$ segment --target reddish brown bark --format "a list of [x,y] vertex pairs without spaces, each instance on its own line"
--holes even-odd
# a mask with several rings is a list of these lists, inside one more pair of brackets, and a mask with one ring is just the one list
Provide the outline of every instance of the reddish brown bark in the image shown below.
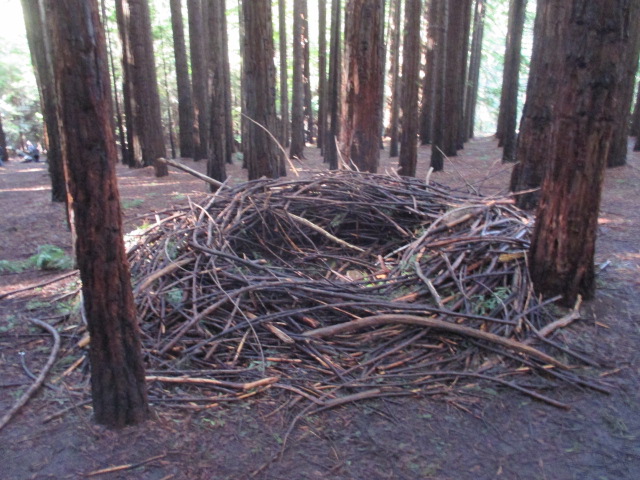
[[579,294],[588,299],[593,297],[595,286],[594,256],[598,214],[604,173],[615,130],[620,127],[621,116],[612,115],[621,92],[626,66],[623,60],[638,37],[640,30],[637,20],[640,10],[640,3],[621,0],[572,0],[558,9],[549,7],[558,3],[551,0],[544,0],[539,3],[539,16],[544,32],[563,32],[562,38],[552,35],[544,39],[544,49],[554,51],[564,60],[564,68],[554,71],[558,83],[555,90],[544,90],[548,103],[556,106],[544,145],[547,164],[529,258],[530,271],[536,291],[544,296],[562,295],[562,304],[572,305]]
[[422,0],[407,0],[405,7],[405,34],[403,44],[403,67],[402,71],[403,81],[402,101],[403,119],[402,123],[401,146],[399,158],[399,174],[405,176],[415,176],[417,163],[418,108],[418,95],[421,48],[420,35],[420,22],[422,14]]
[[83,286],[83,298],[91,339],[90,348],[91,378],[94,413],[97,422],[114,428],[141,422],[149,416],[145,387],[144,373],[129,270],[125,254],[120,205],[115,173],[116,149],[112,123],[106,48],[96,0],[45,0],[48,16],[47,22],[54,47],[54,72],[64,160],[68,164],[70,193],[74,200],[75,219],[78,233],[77,244],[77,259]]
[[358,170],[375,173],[378,167],[380,154],[379,142],[381,122],[381,95],[383,66],[381,52],[382,6],[379,0],[349,0],[346,11],[345,22],[345,57],[346,87],[343,106],[341,141],[342,157],[353,164]]
[[207,72],[204,45],[204,34],[202,0],[187,0],[191,64],[192,74],[192,85],[194,116],[194,160],[199,160],[207,157],[208,135],[208,123],[206,78]]

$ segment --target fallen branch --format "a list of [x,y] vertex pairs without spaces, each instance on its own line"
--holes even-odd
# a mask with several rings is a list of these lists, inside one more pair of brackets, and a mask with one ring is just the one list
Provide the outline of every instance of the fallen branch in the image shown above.
[[439,329],[491,342],[531,356],[545,363],[564,369],[570,369],[567,365],[540,351],[520,342],[479,330],[433,318],[410,315],[389,314],[376,315],[305,332],[302,336],[313,338],[324,338],[368,328],[389,324],[408,324]]
[[11,419],[28,401],[44,382],[47,374],[55,362],[60,346],[60,337],[57,331],[50,325],[38,319],[30,319],[28,320],[51,333],[54,338],[54,345],[47,362],[35,381],[27,390],[7,413],[0,420],[0,430],[5,426],[6,426]]
[[109,473],[119,472],[136,468],[166,457],[166,453],[161,455],[154,456],[140,462],[132,464],[128,464],[111,467],[109,467],[91,472],[84,475],[87,477],[89,477],[101,475]]
[[167,383],[195,384],[208,385],[212,385],[243,390],[248,390],[272,384],[278,381],[279,377],[270,377],[251,382],[241,383],[222,381],[214,379],[204,378],[178,377],[156,376],[147,376],[145,381],[150,382],[157,381]]
[[218,181],[186,166],[182,164],[171,159],[167,159],[160,157],[157,160],[158,162],[167,164],[192,175],[206,182],[219,188],[223,186],[223,183]]

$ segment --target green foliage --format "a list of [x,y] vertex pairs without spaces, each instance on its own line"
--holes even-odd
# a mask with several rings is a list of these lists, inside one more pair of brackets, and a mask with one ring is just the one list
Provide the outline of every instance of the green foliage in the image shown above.
[[130,200],[126,200],[122,202],[122,207],[125,209],[135,208],[139,207],[144,203],[144,199],[132,199]]
[[60,270],[71,269],[74,263],[72,259],[59,247],[52,245],[43,245],[38,247],[38,250],[36,254],[29,258],[28,263],[42,270]]
[[472,297],[472,302],[475,304],[474,307],[475,312],[480,315],[487,315],[501,305],[503,305],[505,300],[511,295],[511,289],[508,287],[499,287],[485,295],[476,295]]

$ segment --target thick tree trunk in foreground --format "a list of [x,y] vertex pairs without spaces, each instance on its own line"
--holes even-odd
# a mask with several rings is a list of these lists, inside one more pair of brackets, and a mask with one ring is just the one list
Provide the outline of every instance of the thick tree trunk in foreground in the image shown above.
[[97,422],[114,428],[141,422],[149,416],[145,387],[144,370],[129,271],[124,248],[120,205],[115,173],[116,151],[112,120],[105,40],[99,18],[97,0],[46,0],[49,27],[54,49],[54,67],[64,158],[69,168],[69,190],[74,200],[75,218],[78,233],[77,258],[83,285],[83,297],[91,340],[90,347],[91,377],[94,413]]
[[402,71],[403,81],[402,103],[403,117],[399,163],[399,174],[405,176],[415,176],[417,164],[418,116],[418,95],[421,48],[420,35],[420,23],[422,15],[422,0],[407,0],[405,8],[405,34],[403,44],[403,67]]
[[243,140],[244,156],[247,165],[249,181],[262,177],[277,178],[286,174],[283,157],[272,135],[277,132],[275,108],[275,68],[273,63],[274,51],[270,2],[266,0],[252,0],[242,4],[244,31],[243,63],[244,69],[244,90],[248,120],[246,126],[247,140]]
[[179,142],[180,156],[193,158],[194,153],[194,137],[193,126],[194,120],[192,94],[188,68],[181,3],[181,0],[170,0],[172,26],[178,97],[179,135]]
[[554,72],[558,82],[555,90],[544,89],[547,102],[556,106],[544,147],[546,153],[547,173],[543,182],[529,259],[530,270],[536,291],[544,296],[563,295],[562,303],[572,306],[579,294],[588,299],[593,297],[595,289],[594,256],[598,213],[605,167],[616,129],[621,127],[622,115],[612,115],[623,88],[622,82],[627,67],[624,60],[638,37],[640,27],[637,21],[640,10],[640,2],[623,0],[572,0],[559,11],[549,7],[555,1],[543,0],[539,3],[539,15],[545,31],[565,31],[563,38],[551,36],[544,39],[544,50],[556,51],[564,61],[563,68]]
[[383,65],[381,56],[382,6],[379,0],[349,0],[346,11],[345,22],[345,57],[346,89],[344,98],[341,137],[341,149],[344,160],[349,162],[359,170],[373,173],[377,172],[380,154],[379,142],[382,110],[380,102],[381,97]]
[[[52,82],[52,69],[50,55],[44,35],[45,25],[41,15],[40,0],[22,0],[22,5],[29,46],[37,80],[46,127],[47,141],[47,152],[48,168],[51,180],[52,192],[52,202],[63,202],[67,201],[66,182],[62,160],[55,101],[54,86]],[[6,146],[3,140],[2,146]]]

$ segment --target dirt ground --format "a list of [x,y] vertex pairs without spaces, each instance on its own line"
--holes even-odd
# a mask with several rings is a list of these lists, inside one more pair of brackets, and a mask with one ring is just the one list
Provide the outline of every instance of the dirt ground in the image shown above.
[[[630,152],[627,166],[607,171],[596,258],[599,266],[597,299],[582,306],[582,319],[558,334],[558,338],[601,363],[588,374],[606,381],[611,388],[611,395],[564,386],[550,392],[556,398],[573,406],[569,411],[554,408],[510,391],[491,388],[474,397],[433,399],[413,397],[396,400],[376,400],[342,407],[303,419],[292,432],[281,457],[275,460],[291,423],[293,414],[285,409],[276,411],[277,402],[270,395],[201,411],[178,408],[167,403],[152,405],[156,418],[141,426],[113,432],[92,423],[86,375],[76,371],[68,380],[41,389],[0,433],[0,479],[244,479],[422,479],[455,480],[487,479],[610,480],[640,478],[640,240],[640,154]],[[62,274],[30,268],[22,273],[0,273],[0,412],[6,412],[31,382],[22,363],[37,375],[51,351],[51,336],[28,324],[27,318],[38,318],[60,326],[64,346],[78,341],[63,329],[70,314],[63,307],[74,287],[72,279],[35,287]],[[0,260],[27,260],[41,245],[52,244],[71,251],[63,206],[51,203],[46,164],[22,164],[12,160],[0,169]],[[133,170],[117,167],[126,229],[131,230],[170,208],[186,203],[190,194],[205,192],[202,182],[184,173],[172,171],[169,177],[156,179],[151,169]],[[492,138],[472,140],[461,155],[446,162],[446,172],[431,175],[432,180],[462,188],[471,186],[485,195],[505,193],[511,168],[500,163],[500,152]],[[323,166],[314,147],[308,147],[308,159],[295,163],[302,172]],[[78,359],[66,357],[64,348],[48,379],[52,382]],[[430,147],[420,147],[420,177],[425,177]],[[237,162],[228,169],[233,182],[242,181],[244,174]],[[395,168],[384,151],[381,171]],[[204,163],[184,162],[203,172]]]

